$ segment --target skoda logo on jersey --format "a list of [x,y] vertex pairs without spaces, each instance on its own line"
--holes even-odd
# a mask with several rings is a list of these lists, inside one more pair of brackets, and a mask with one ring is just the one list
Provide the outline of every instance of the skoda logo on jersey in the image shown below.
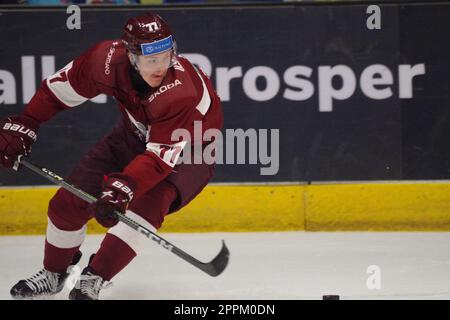
[[172,36],[170,36],[165,38],[151,43],[147,43],[141,44],[141,50],[143,55],[148,55],[160,53],[168,50],[172,48],[173,47],[173,43]]

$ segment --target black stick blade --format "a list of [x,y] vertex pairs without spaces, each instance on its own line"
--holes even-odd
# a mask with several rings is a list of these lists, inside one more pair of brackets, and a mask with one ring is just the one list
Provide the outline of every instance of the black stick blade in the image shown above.
[[208,263],[204,263],[202,267],[203,271],[214,277],[215,277],[219,275],[224,271],[228,264],[229,260],[230,253],[226,245],[224,240],[222,240],[222,247],[220,252],[219,253],[212,261]]

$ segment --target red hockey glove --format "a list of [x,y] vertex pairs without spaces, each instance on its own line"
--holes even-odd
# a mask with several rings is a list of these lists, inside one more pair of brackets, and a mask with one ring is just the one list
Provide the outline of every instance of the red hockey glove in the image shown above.
[[133,198],[133,191],[137,184],[129,177],[121,173],[114,173],[109,175],[107,179],[103,184],[102,193],[99,199],[91,206],[94,211],[96,220],[103,226],[107,228],[112,227],[118,223],[118,219],[114,211],[115,210],[125,213],[126,209]]
[[39,122],[27,116],[20,115],[16,116],[10,116],[5,118],[0,121],[0,161],[1,165],[7,168],[13,168],[17,170],[18,167],[16,163],[19,156],[28,156],[31,151],[31,145],[37,140],[37,132],[39,128]]

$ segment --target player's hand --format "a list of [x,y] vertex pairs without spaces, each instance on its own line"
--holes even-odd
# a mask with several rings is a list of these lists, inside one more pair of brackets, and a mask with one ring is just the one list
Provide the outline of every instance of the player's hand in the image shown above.
[[107,228],[112,227],[118,223],[118,219],[114,211],[115,210],[124,213],[133,198],[133,190],[135,189],[136,185],[131,178],[121,173],[114,173],[109,175],[103,184],[102,193],[99,199],[91,206],[94,211],[96,220],[103,226]]
[[27,116],[19,115],[15,115],[4,118],[0,120],[0,164],[4,167],[9,168],[18,169],[18,158],[21,156],[28,156],[31,152],[31,145],[37,140],[37,132],[39,128],[39,122]]

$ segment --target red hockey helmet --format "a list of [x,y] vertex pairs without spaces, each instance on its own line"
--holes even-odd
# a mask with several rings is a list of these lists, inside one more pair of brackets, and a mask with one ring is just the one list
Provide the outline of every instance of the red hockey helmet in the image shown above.
[[123,29],[122,41],[131,53],[139,55],[149,55],[164,52],[174,48],[174,41],[172,33],[168,25],[159,15],[149,12],[149,13],[131,18],[128,20]]

